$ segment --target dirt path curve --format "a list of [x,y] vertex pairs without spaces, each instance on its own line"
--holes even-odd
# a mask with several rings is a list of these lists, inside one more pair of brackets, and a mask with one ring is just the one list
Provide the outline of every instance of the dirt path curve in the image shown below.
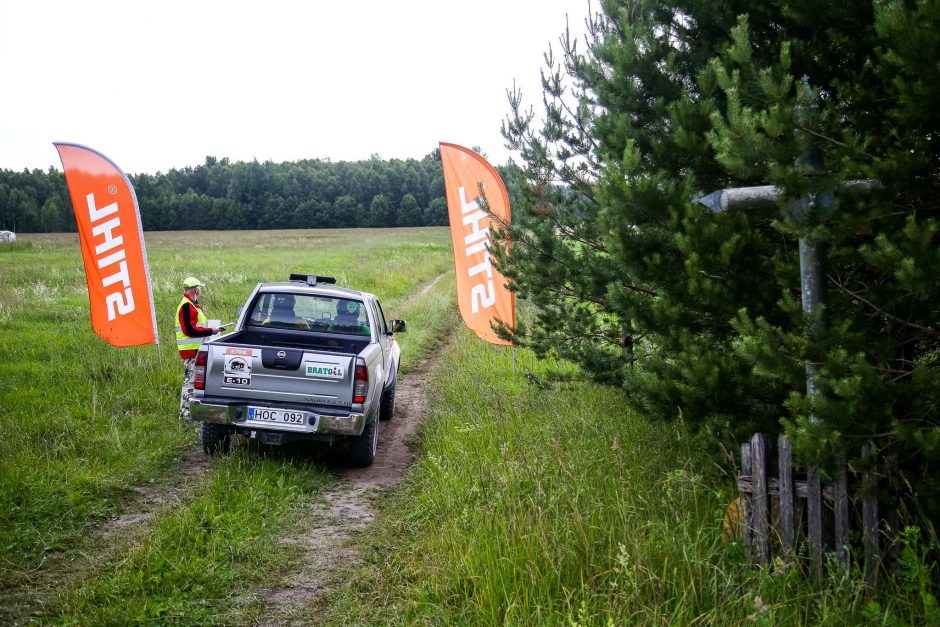
[[299,567],[284,578],[281,586],[262,591],[267,608],[260,625],[270,626],[310,624],[310,617],[299,615],[308,603],[328,591],[346,570],[358,563],[361,558],[352,540],[366,529],[374,517],[374,498],[383,490],[400,482],[415,456],[408,447],[428,411],[427,392],[427,379],[444,349],[422,359],[409,372],[400,375],[397,386],[395,412],[392,420],[380,423],[379,443],[375,462],[371,467],[343,469],[339,483],[324,495],[326,501],[312,504],[307,515],[310,526],[305,533],[281,538],[283,543],[299,548],[302,556]]
[[424,296],[432,289],[436,286],[438,282],[442,280],[449,272],[448,271],[438,275],[432,280],[425,285],[423,287],[417,294],[408,300],[408,302],[415,300]]

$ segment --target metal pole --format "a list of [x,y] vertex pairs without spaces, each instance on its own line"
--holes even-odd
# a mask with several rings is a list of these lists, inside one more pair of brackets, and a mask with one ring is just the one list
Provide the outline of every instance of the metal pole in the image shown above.
[[[722,189],[692,200],[702,205],[714,214],[729,211],[764,209],[772,209],[777,207],[782,196],[782,190],[774,186],[756,186],[752,187]],[[839,187],[841,194],[860,196],[867,194],[881,187],[879,182],[871,180],[852,180],[842,182]]]
[[[816,353],[821,352],[821,344],[826,326],[824,313],[825,299],[825,247],[823,243],[811,237],[800,237],[799,241],[802,303],[807,325],[807,330]],[[772,186],[760,186],[749,188],[735,188],[720,190],[693,200],[713,212],[766,208],[777,205],[781,190]],[[814,205],[825,213],[831,208],[835,198],[831,190],[816,195],[804,197],[792,203],[795,221],[802,221],[808,209]],[[819,364],[808,358],[805,363],[807,396],[812,396],[817,390],[816,381],[819,371]],[[868,193],[878,184],[870,181],[852,181],[845,185],[845,189],[859,193]],[[821,166],[817,152],[813,149],[805,155],[803,161],[812,164],[815,170],[819,170]]]
[[[826,294],[825,289],[825,255],[824,244],[813,236],[805,235],[799,238],[799,250],[801,281],[801,299],[809,345],[805,363],[807,398],[811,401],[817,393],[820,364],[818,360],[824,351],[825,313]],[[823,536],[822,521],[823,517],[820,474],[817,465],[807,468],[807,490],[811,497],[807,499],[807,529],[809,537],[809,554],[812,574],[816,581],[821,581],[823,556],[827,548]],[[807,228],[809,209],[814,208],[817,214],[827,217],[834,201],[833,190],[826,190],[820,193],[803,197],[790,205],[796,211],[792,217],[796,222]],[[806,166],[814,173],[822,172],[822,155],[816,142],[811,138],[809,148],[797,164]],[[807,101],[813,97],[808,78],[804,76],[804,88],[807,93]],[[818,424],[818,418],[812,410],[808,417],[810,424]],[[797,111],[799,117],[805,117],[809,110]],[[812,122],[805,119],[804,124],[808,127]],[[815,102],[810,108],[815,110]]]
[[[825,289],[823,265],[825,256],[822,243],[809,238],[804,237],[799,239],[799,246],[801,281],[802,306],[812,347],[817,354],[821,349],[820,344],[825,326],[820,310],[825,306]],[[809,355],[805,361],[806,379],[806,392],[808,397],[812,397],[818,390],[816,382],[820,367],[814,355]],[[811,415],[811,421],[816,422],[816,417]]]
[[[821,365],[815,360],[824,352],[823,344],[826,326],[825,313],[826,298],[825,277],[825,246],[822,242],[811,236],[799,237],[799,252],[801,279],[801,297],[807,333],[810,341],[810,352],[805,361],[807,397],[811,399],[818,390],[817,381]],[[834,193],[832,188],[792,201],[791,207],[794,211],[791,217],[798,223],[805,226],[810,208],[815,208],[817,214],[821,214],[824,219],[828,217],[834,202]],[[806,152],[799,160],[797,164],[807,166],[813,173],[824,173],[821,152],[815,140],[811,138],[810,144]],[[804,87],[809,97],[812,93],[809,84],[808,77],[804,77]],[[810,414],[810,422],[815,424],[817,420],[816,415]]]
[[[817,359],[822,352],[826,326],[825,253],[825,244],[810,235],[799,238],[799,253],[801,280],[801,298],[811,350],[805,362],[807,396],[811,397],[818,391],[817,380],[820,369]],[[713,212],[755,209],[768,209],[778,204],[782,190],[773,186],[753,186],[755,187],[722,189],[693,200]],[[805,225],[810,208],[814,208],[824,219],[828,217],[834,202],[834,189],[828,189],[821,192],[790,201],[790,210],[793,221]],[[880,187],[880,183],[872,180],[855,180],[842,182],[839,189],[844,193],[859,195],[867,194]],[[821,153],[815,141],[811,141],[809,149],[797,162],[816,173],[823,173]],[[809,100],[813,97],[808,77],[804,77],[803,82]],[[814,104],[797,112],[799,117],[806,118]],[[818,419],[812,414],[809,421],[815,423]],[[804,124],[812,124],[811,120],[805,119]]]

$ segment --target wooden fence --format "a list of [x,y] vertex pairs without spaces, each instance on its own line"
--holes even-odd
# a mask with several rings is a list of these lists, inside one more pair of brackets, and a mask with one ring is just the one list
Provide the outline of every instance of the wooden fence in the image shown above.
[[[879,502],[871,495],[875,493],[875,474],[869,471],[854,474],[844,463],[840,465],[837,479],[832,484],[822,484],[817,469],[809,468],[802,471],[794,467],[788,440],[782,435],[777,438],[776,463],[777,476],[770,476],[768,465],[774,453],[770,439],[761,434],[755,434],[750,442],[741,445],[741,474],[738,481],[743,509],[741,516],[743,540],[753,561],[758,564],[768,564],[776,555],[788,562],[800,557],[807,557],[812,574],[819,580],[827,554],[834,553],[839,562],[847,565],[854,555],[861,556],[866,583],[873,586],[883,559],[893,557],[894,541],[885,541],[897,532],[897,513],[894,509],[879,512]],[[874,462],[872,445],[864,445],[861,457]],[[862,546],[851,546],[850,538],[860,538]]]

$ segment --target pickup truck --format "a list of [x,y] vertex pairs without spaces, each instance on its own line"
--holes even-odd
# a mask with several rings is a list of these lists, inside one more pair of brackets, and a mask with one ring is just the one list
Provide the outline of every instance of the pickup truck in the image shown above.
[[232,434],[238,434],[276,446],[299,439],[347,445],[351,464],[368,467],[375,459],[380,421],[393,417],[400,348],[393,334],[406,331],[405,320],[387,320],[376,295],[335,286],[335,278],[291,273],[291,282],[259,283],[241,309],[233,331],[204,341],[196,356],[194,394],[191,403],[191,417],[200,423],[200,442],[206,454],[227,454]]

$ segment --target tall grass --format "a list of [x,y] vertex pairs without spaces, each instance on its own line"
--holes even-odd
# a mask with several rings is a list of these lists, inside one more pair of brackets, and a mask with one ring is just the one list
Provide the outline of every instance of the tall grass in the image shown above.
[[564,371],[564,364],[534,361],[529,353],[520,352],[521,366],[536,376],[512,376],[508,351],[488,346],[465,333],[439,370],[432,389],[433,414],[422,431],[422,454],[405,484],[384,503],[365,553],[372,561],[346,579],[348,584],[308,611],[327,624],[520,625],[761,624],[922,624],[932,616],[929,603],[902,585],[887,588],[877,599],[859,585],[858,574],[835,570],[818,591],[794,568],[754,569],[747,565],[740,544],[722,542],[721,517],[736,488],[679,424],[656,421],[629,411],[619,391],[580,382],[543,386],[546,370]]
[[[181,429],[176,418],[181,371],[172,332],[182,278],[194,274],[208,283],[203,298],[210,317],[231,320],[258,281],[285,280],[291,271],[336,275],[340,283],[378,294],[389,316],[412,318],[407,360],[433,338],[422,327],[439,325],[449,315],[448,298],[436,289],[425,299],[409,300],[410,294],[452,267],[448,235],[445,229],[185,233],[147,234],[163,360],[161,369],[154,346],[123,349],[112,348],[93,335],[88,322],[87,294],[76,236],[31,236],[25,244],[0,249],[0,578],[0,618],[18,615],[22,608],[8,607],[9,590],[24,588],[40,570],[80,548],[97,523],[120,512],[138,484],[171,480],[184,448],[195,445],[195,430]],[[453,289],[446,279],[438,287]],[[247,471],[242,473],[249,484],[253,479]]]

